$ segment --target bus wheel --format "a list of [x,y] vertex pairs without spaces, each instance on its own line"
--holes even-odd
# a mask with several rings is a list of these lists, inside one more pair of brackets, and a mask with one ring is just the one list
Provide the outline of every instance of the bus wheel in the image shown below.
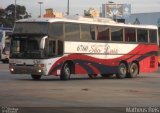
[[2,60],[2,63],[6,63],[6,61],[4,60]]
[[97,77],[97,74],[88,74],[89,78],[93,79]]
[[40,80],[41,79],[41,75],[31,75],[32,79],[35,80]]
[[70,67],[68,63],[65,63],[62,68],[62,73],[60,77],[61,80],[66,80],[70,79],[71,72]]
[[1,63],[7,64],[5,63],[9,63],[9,61],[7,59],[5,59],[1,61],[3,62]]
[[110,78],[114,75],[112,74],[102,74],[100,75],[104,78]]
[[137,63],[132,63],[129,70],[130,73],[128,75],[129,78],[133,78],[137,77],[139,71],[139,67],[138,67]]
[[118,73],[116,75],[117,78],[122,79],[126,77],[127,71],[127,67],[125,63],[120,63],[119,67],[118,68]]

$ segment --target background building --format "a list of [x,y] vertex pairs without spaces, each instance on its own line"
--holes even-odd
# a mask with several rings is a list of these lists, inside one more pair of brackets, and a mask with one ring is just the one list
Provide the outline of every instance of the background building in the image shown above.
[[154,25],[158,26],[159,30],[159,37],[160,35],[160,12],[153,12],[149,13],[139,13],[131,14],[130,17],[125,20],[125,23],[136,24],[141,24]]

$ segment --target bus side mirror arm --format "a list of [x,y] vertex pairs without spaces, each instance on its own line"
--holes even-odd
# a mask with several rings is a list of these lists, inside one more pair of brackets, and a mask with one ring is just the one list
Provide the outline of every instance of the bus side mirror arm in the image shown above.
[[44,49],[45,45],[45,41],[47,37],[48,39],[48,36],[44,36],[41,41],[40,44],[40,49]]

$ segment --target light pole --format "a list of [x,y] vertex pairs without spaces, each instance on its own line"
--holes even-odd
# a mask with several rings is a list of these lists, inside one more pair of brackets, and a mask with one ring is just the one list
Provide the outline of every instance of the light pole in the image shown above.
[[16,6],[17,5],[16,0],[15,1],[15,13],[14,17],[15,21],[15,23],[17,18],[16,17],[17,13]]
[[38,3],[40,6],[40,16],[39,16],[41,19],[41,5],[44,3],[42,2],[38,2]]
[[68,0],[67,9],[67,15],[69,15],[69,0]]

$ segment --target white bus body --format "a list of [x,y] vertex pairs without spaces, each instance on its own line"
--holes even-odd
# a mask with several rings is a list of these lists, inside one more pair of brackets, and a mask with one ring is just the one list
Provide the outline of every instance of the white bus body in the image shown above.
[[88,74],[92,78],[100,74],[105,77],[111,74],[116,74],[118,78],[124,78],[128,76],[132,78],[137,76],[141,72],[155,72],[158,68],[158,54],[157,56],[158,48],[158,30],[156,26],[136,25],[131,25],[127,24],[117,23],[109,19],[95,18],[87,18],[79,17],[71,18],[65,18],[41,19],[27,19],[21,20],[16,23],[14,28],[11,47],[10,72],[13,74],[31,74],[34,79],[39,79],[43,75],[51,75],[60,76],[60,78],[64,80],[69,79],[71,74]]

